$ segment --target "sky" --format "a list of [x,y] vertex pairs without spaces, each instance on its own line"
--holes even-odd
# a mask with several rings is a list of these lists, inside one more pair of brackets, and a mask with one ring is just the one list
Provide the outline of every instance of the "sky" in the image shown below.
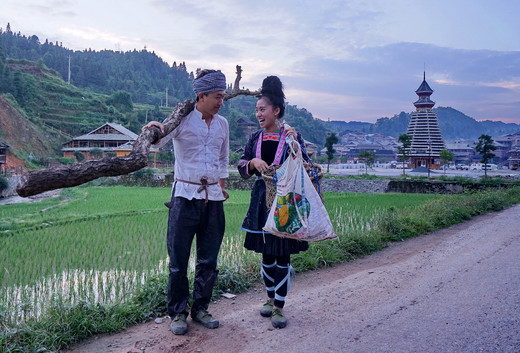
[[434,91],[431,97],[438,107],[452,107],[477,120],[498,120],[509,123],[520,123],[520,0],[438,0],[434,1],[414,0],[226,0],[212,1],[160,0],[123,1],[109,0],[2,0],[0,4],[0,26],[4,31],[8,22],[13,32],[28,36],[37,35],[41,41],[61,42],[64,47],[75,50],[146,50],[154,52],[169,64],[185,62],[188,70],[195,72],[197,68],[211,68],[223,70],[229,83],[234,82],[236,65],[243,67],[241,87],[257,90],[265,76],[278,75],[283,82],[288,103],[308,110],[316,119],[373,122],[380,118],[414,110],[415,90],[420,86],[425,72],[427,82]]

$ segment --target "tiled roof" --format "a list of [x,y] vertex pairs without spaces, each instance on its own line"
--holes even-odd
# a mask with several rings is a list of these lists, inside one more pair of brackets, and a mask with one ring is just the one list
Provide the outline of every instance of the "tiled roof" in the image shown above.
[[72,140],[99,140],[103,141],[107,140],[118,141],[123,141],[134,140],[136,139],[131,139],[129,136],[120,134],[86,134],[88,135],[84,135],[77,137],[76,137]]
[[[106,123],[99,127],[84,135],[79,136],[72,139],[72,140],[62,144],[65,145],[72,141],[77,140],[114,141],[135,141],[139,136],[121,125],[114,123]],[[107,125],[120,133],[108,134],[94,133],[107,126]]]
[[433,93],[433,91],[425,80],[423,80],[423,81],[419,87],[416,91],[417,94],[422,93]]

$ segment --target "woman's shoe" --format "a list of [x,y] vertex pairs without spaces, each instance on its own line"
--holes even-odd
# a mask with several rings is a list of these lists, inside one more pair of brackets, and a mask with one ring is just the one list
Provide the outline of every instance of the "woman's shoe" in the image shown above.
[[260,312],[261,316],[266,317],[270,317],[272,313],[273,309],[273,304],[274,300],[272,299],[268,299],[265,304],[264,304],[260,310]]
[[283,314],[282,310],[277,308],[272,310],[271,321],[274,328],[282,328],[286,327],[287,323],[287,320]]

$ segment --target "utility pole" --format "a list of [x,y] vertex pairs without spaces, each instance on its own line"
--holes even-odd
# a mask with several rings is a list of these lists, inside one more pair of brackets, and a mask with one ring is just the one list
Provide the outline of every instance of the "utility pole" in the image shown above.
[[67,82],[70,86],[71,72],[70,66],[71,62],[71,57],[69,54],[68,61],[68,80]]
[[166,98],[165,103],[166,101],[165,106],[168,107],[168,88],[166,88],[165,92],[166,90]]
[[427,140],[428,144],[428,159],[427,163],[428,175],[428,180],[430,177],[430,173],[431,155],[431,143],[432,143],[431,139],[429,139]]

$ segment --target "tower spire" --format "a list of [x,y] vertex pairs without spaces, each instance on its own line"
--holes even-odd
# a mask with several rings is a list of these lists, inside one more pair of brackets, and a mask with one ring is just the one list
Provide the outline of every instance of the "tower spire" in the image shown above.
[[425,76],[425,69],[423,72],[423,80],[421,84],[417,90],[416,91],[416,95],[417,93],[419,99],[415,102],[413,103],[416,108],[417,111],[426,109],[430,109],[431,110],[435,104],[436,103],[432,101],[431,102],[430,97],[433,92],[433,91],[430,87],[426,81]]

